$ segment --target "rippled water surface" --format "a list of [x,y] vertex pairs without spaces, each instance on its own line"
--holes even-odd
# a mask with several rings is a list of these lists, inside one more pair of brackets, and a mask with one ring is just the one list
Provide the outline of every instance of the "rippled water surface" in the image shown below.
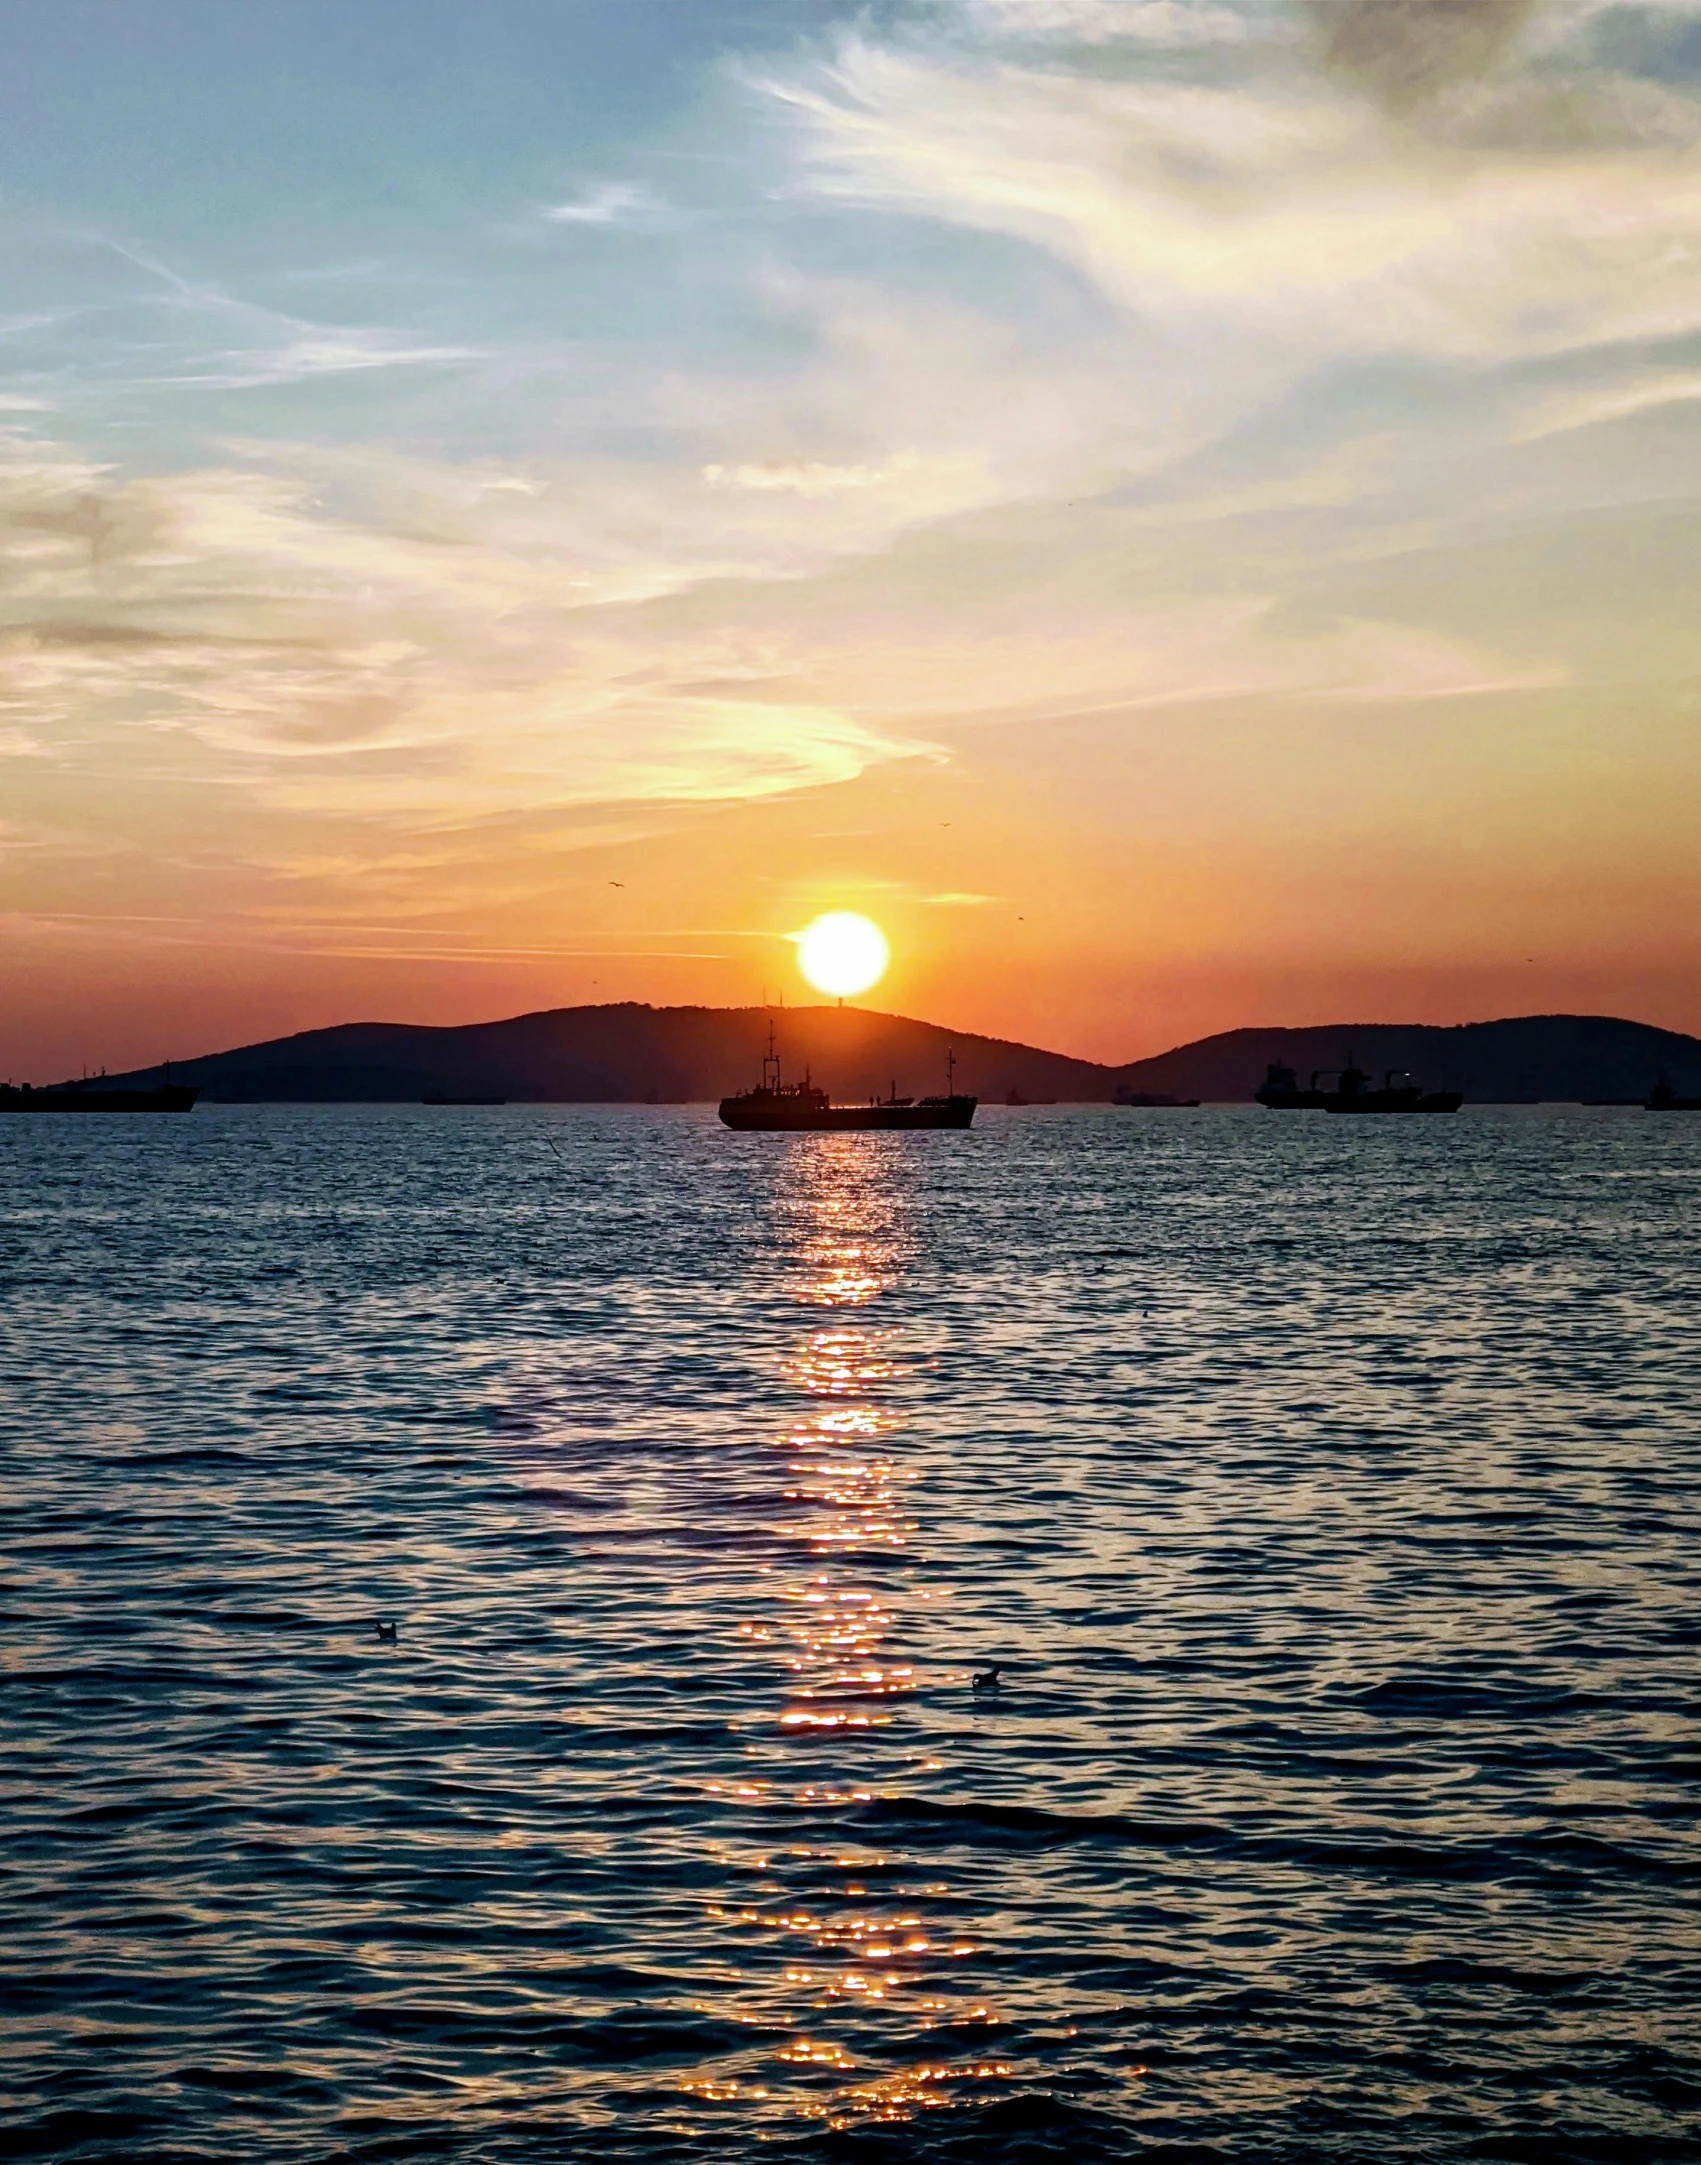
[[4,2156],[141,2160],[841,2158],[1634,2161],[1701,2157],[1701,1962],[1696,1921],[1701,1582],[1695,1257],[1701,1118],[1535,1109],[1402,1122],[1240,1112],[988,1111],[969,1135],[734,1137],[702,1110],[202,1108],[186,1119],[14,1119],[0,1124],[3,1468]]

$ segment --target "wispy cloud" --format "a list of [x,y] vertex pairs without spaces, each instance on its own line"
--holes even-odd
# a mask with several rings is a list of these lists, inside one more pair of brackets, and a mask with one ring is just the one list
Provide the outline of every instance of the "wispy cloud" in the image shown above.
[[599,187],[583,198],[562,203],[546,209],[542,214],[548,222],[572,226],[605,227],[648,223],[668,214],[668,206],[639,188],[623,183],[608,183]]
[[393,332],[344,330],[299,336],[277,346],[225,352],[170,378],[177,383],[208,388],[238,389],[290,383],[365,370],[462,364],[479,358],[480,348],[462,345],[412,344]]
[[1094,47],[1127,43],[1139,47],[1185,48],[1212,45],[1238,45],[1272,33],[1267,18],[1262,24],[1242,9],[1201,0],[967,0],[962,14],[974,29],[996,41],[1030,44],[1079,43]]
[[882,487],[913,474],[923,464],[918,453],[902,451],[879,463],[837,464],[811,460],[774,460],[730,466],[711,462],[702,469],[704,481],[716,486],[758,492],[779,492],[810,496]]
[[1550,436],[1605,424],[1667,407],[1691,405],[1701,400],[1701,371],[1668,369],[1632,372],[1627,379],[1553,391],[1529,403],[1513,431],[1515,441],[1531,442]]
[[148,250],[102,235],[98,245],[142,274],[154,290],[143,295],[144,305],[167,314],[180,328],[174,344],[179,358],[151,371],[154,381],[210,389],[241,389],[302,382],[377,369],[454,365],[478,358],[483,349],[464,343],[422,339],[391,327],[318,322],[277,309],[204,278],[186,275]]
[[[801,128],[811,185],[822,198],[942,217],[1036,245],[1075,263],[1211,390],[1346,356],[1401,353],[1480,362],[1687,333],[1701,325],[1701,103],[1662,90],[1644,131],[1635,125],[1636,99],[1619,100],[1614,132],[1603,141],[1577,129],[1577,91],[1533,78],[1489,97],[1472,77],[1475,28],[1436,76],[1469,78],[1455,103],[1429,112],[1422,129],[1359,93],[1344,61],[1308,70],[1282,52],[1257,76],[1223,82],[1210,72],[1115,76],[1066,66],[846,39],[829,65],[766,80]],[[1397,24],[1430,15],[1391,1],[1330,19],[1348,51],[1395,50],[1415,69]],[[1509,32],[1515,10],[1483,11],[1497,26],[1478,57]]]
[[[0,562],[8,581],[0,616],[0,711],[36,739],[105,725],[179,732],[246,763],[247,787],[277,805],[333,807],[432,825],[552,804],[731,800],[817,786],[926,748],[912,737],[816,700],[770,696],[758,673],[746,697],[689,688],[726,667],[725,642],[715,633],[676,637],[662,654],[630,615],[635,604],[735,570],[788,577],[785,536],[746,528],[736,547],[659,554],[679,507],[603,476],[600,502],[492,487],[468,489],[465,474],[409,462],[303,455],[296,471],[218,470],[120,481],[40,445],[0,466]],[[318,489],[334,473],[343,509],[329,511]]]

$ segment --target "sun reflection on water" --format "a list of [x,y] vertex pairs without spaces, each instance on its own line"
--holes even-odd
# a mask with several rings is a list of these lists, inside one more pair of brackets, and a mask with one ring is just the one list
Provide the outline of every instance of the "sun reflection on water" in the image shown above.
[[[869,1312],[899,1277],[907,1254],[901,1162],[869,1138],[818,1138],[794,1153],[798,1218],[796,1301],[819,1314],[783,1365],[779,1384],[799,1405],[777,1436],[772,1522],[751,1531],[778,1538],[790,1564],[756,1574],[760,1605],[736,1627],[747,1650],[775,1660],[773,1714],[749,1749],[764,1775],[717,1787],[725,1799],[796,1811],[801,1834],[941,1765],[905,1741],[904,1701],[918,1690],[912,1639],[935,1611],[917,1598],[918,1468],[904,1453],[902,1335]],[[1008,2077],[1003,2061],[938,2053],[938,2033],[997,2019],[962,1968],[979,1944],[935,1906],[954,1890],[904,1856],[844,1838],[787,1843],[743,1860],[754,1884],[745,1901],[710,1912],[763,1980],[759,2019],[785,2033],[760,2064],[705,2074],[684,2087],[700,2102],[768,2121],[804,2116],[835,2128],[904,2121]],[[754,2004],[741,1970],[741,2019]]]

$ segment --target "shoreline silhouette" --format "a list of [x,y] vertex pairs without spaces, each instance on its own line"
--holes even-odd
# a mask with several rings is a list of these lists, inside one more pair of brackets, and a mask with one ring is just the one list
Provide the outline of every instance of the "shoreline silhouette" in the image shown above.
[[[1275,1064],[1305,1075],[1358,1062],[1373,1072],[1405,1070],[1476,1103],[1592,1102],[1641,1104],[1662,1074],[1684,1095],[1701,1087],[1701,1039],[1624,1018],[1558,1015],[1517,1017],[1452,1026],[1358,1022],[1297,1027],[1247,1027],[1221,1032],[1144,1059],[1111,1065],[860,1006],[656,1007],[633,1002],[554,1009],[469,1026],[349,1023],[171,1063],[170,1080],[199,1088],[205,1102],[300,1102],[717,1103],[759,1067],[771,1025],[790,1070],[805,1069],[845,1103],[934,1087],[948,1051],[954,1052],[959,1087],[987,1104],[1140,1102],[1140,1098],[1246,1104]],[[103,1078],[107,1088],[149,1089],[168,1077],[161,1066]]]

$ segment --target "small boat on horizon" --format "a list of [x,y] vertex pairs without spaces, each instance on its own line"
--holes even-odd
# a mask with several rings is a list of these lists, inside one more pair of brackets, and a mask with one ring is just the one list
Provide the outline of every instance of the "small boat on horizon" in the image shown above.
[[867,1105],[833,1105],[827,1092],[814,1085],[807,1067],[803,1083],[784,1085],[771,1024],[760,1085],[720,1100],[719,1116],[724,1125],[739,1131],[819,1132],[968,1129],[978,1102],[977,1096],[957,1093],[954,1088],[955,1052],[947,1051],[947,1092],[914,1099],[897,1093],[894,1079],[887,1100],[870,1099]]
[[1661,1076],[1644,1102],[1644,1109],[1655,1112],[1672,1111],[1701,1111],[1701,1096],[1680,1096],[1665,1077]]

